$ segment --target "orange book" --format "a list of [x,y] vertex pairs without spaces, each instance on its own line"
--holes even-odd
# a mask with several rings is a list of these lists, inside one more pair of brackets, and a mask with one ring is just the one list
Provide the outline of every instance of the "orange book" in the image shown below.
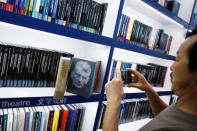
[[60,106],[62,110],[61,120],[60,127],[60,131],[66,131],[67,118],[68,118],[69,111],[65,105],[60,105]]

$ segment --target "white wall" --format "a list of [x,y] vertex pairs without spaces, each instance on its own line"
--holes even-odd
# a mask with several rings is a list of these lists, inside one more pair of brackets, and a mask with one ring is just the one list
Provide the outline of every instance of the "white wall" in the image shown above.
[[189,23],[190,21],[191,14],[193,9],[193,7],[195,0],[177,0],[180,4],[180,8],[178,14],[178,16],[184,20]]

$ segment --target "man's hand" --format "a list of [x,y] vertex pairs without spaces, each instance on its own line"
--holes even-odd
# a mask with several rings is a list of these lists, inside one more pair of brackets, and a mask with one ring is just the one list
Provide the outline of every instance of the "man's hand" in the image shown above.
[[113,80],[108,82],[107,84],[106,82],[105,88],[107,99],[107,104],[120,104],[121,101],[124,94],[123,88],[123,84],[121,78],[121,74],[120,70],[117,70],[116,72],[116,76]]
[[109,82],[105,85],[105,89],[107,98],[107,106],[104,119],[103,126],[103,131],[118,131],[118,124],[119,118],[120,104],[124,93],[123,90],[123,85],[122,83],[120,70],[117,70],[116,72],[116,76],[113,80]]
[[133,81],[126,86],[130,87],[134,87],[139,89],[143,91],[150,91],[152,88],[143,75],[141,74],[137,71],[130,68],[127,68],[127,71],[129,71],[135,75],[132,77],[132,79]]

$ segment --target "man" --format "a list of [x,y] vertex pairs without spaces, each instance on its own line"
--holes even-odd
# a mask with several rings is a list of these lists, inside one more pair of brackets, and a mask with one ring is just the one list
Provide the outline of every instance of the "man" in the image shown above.
[[[155,118],[139,130],[142,131],[149,131],[156,130],[154,131],[169,130],[180,130],[178,131],[185,130],[192,131],[197,130],[197,61],[196,63],[197,55],[197,30],[195,30],[189,34],[187,39],[183,43],[178,50],[176,60],[170,68],[171,72],[172,91],[179,97],[179,101],[175,104],[168,106],[164,103],[146,80],[143,75],[136,71],[131,69],[127,69],[134,74],[133,82],[127,85],[129,87],[134,87],[139,89],[145,92],[147,96],[153,112],[155,116]],[[106,84],[105,88],[107,97],[107,107],[105,116],[104,120],[103,131],[118,131],[118,115],[120,108],[120,103],[124,93],[123,92],[121,75],[119,70],[117,73],[117,78],[114,79]]]
[[84,88],[84,87],[88,82],[90,77],[91,71],[91,67],[87,62],[83,61],[78,61],[75,65],[74,69],[71,71],[71,75],[72,83],[75,88],[79,88],[80,89]]

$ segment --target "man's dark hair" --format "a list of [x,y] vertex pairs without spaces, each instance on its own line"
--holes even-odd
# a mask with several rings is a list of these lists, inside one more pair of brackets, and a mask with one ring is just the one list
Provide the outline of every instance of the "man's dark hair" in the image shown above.
[[[197,71],[197,60],[196,62],[197,56],[197,41],[195,41],[194,44],[192,44],[189,48],[188,52],[189,62],[189,70],[192,72]],[[195,30],[192,30],[192,32],[187,32],[186,37],[186,38],[190,37],[194,35],[197,35],[197,29],[193,29]]]

